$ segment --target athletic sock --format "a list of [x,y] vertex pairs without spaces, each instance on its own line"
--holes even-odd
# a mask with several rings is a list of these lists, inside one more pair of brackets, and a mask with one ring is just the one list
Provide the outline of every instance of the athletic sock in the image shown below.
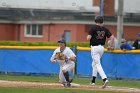
[[103,81],[104,82],[108,79],[106,78],[104,78]]
[[96,83],[95,82],[96,77],[94,75],[92,78],[92,83]]
[[66,80],[67,82],[71,81],[69,79],[69,75],[68,71],[64,73],[63,73]]

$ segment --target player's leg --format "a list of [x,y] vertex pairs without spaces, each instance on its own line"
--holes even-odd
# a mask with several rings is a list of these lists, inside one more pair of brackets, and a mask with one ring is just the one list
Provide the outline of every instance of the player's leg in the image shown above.
[[59,78],[59,82],[63,84],[67,82],[66,81],[64,75],[62,71],[62,67],[60,67]]
[[103,70],[103,69],[100,63],[99,63],[97,64],[96,65],[97,69],[99,74],[100,74],[101,78],[103,79],[107,78],[107,77],[104,71]]
[[[73,71],[75,66],[75,63],[69,63],[71,64],[66,64],[66,65],[62,67],[62,72],[65,73],[71,71]],[[66,75],[68,75],[67,73]],[[65,76],[65,75],[64,74],[64,76]]]
[[74,69],[75,65],[74,63],[70,64],[66,64],[66,65],[62,67],[62,71],[67,83],[68,88],[69,87],[71,82],[73,82],[69,79],[69,75],[68,71],[70,71]]
[[[98,46],[91,47],[92,58],[94,62],[95,66],[94,64],[95,67],[93,67],[97,69],[97,71],[103,80],[104,82],[105,84],[105,82],[107,79],[107,78],[104,71],[103,70],[102,66],[101,65],[100,59],[104,52],[104,47],[100,45]],[[97,78],[93,77],[93,80]],[[106,84],[105,85],[106,87]]]
[[91,85],[95,85],[95,80],[97,76],[97,69],[93,60],[92,65],[92,76]]
[[94,54],[94,58],[93,58],[95,62],[95,67],[96,65],[97,70],[99,73],[102,79],[107,78],[104,71],[103,70],[102,66],[101,65],[101,61],[100,60],[104,52],[104,47],[102,46],[98,46],[97,50],[96,48],[97,53]]
[[96,65],[97,70],[103,81],[104,82],[103,87],[104,88],[105,88],[108,82],[107,77],[101,65],[100,60],[98,60],[98,56],[95,56],[96,63],[95,67]]
[[98,48],[99,52],[99,55],[96,55],[95,59],[97,64],[96,65],[98,71],[104,83],[103,86],[103,88],[105,88],[108,82],[107,77],[101,65],[101,64],[100,60],[104,52],[104,47],[103,46],[99,46],[99,50]]
[[95,47],[91,46],[91,56],[93,61],[92,62],[92,76],[91,85],[95,85],[95,80],[97,76],[97,70],[96,65],[94,60],[94,56],[97,52],[96,48],[98,47],[93,46]]

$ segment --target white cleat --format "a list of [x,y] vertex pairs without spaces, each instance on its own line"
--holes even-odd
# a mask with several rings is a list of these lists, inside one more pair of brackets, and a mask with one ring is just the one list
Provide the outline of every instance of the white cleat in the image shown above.
[[95,86],[97,84],[93,83],[90,83],[91,86]]
[[106,88],[106,87],[109,82],[110,81],[106,80],[103,85],[102,88]]

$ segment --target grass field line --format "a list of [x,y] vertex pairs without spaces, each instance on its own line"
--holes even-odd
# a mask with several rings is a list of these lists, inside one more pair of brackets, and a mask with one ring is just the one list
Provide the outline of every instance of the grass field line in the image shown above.
[[[63,86],[61,85],[63,84],[57,83],[53,83],[39,82],[34,82],[20,81],[14,81],[0,80],[0,87],[24,87],[39,88],[50,88],[61,89],[65,89],[65,87]],[[140,89],[136,88],[121,87],[109,86],[108,86],[104,89],[102,89],[102,86],[94,86],[88,85],[74,84],[76,85],[68,88],[66,88],[66,89],[70,89],[85,90],[94,90],[109,91],[116,91],[120,92],[118,91],[123,92],[138,93],[140,93]]]

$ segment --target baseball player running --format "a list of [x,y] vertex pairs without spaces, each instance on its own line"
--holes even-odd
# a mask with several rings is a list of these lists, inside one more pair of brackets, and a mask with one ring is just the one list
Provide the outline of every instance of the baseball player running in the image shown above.
[[97,74],[98,72],[101,77],[104,83],[102,87],[103,88],[105,88],[106,87],[108,82],[110,82],[107,79],[107,77],[101,65],[100,59],[102,56],[104,52],[104,47],[106,40],[106,36],[108,39],[109,37],[111,41],[110,48],[113,47],[114,41],[114,37],[108,29],[103,26],[103,21],[104,21],[102,16],[97,16],[96,15],[95,20],[96,25],[91,28],[87,36],[87,40],[90,41],[91,51],[91,56],[93,61],[92,62],[92,69],[93,67],[92,78],[91,85],[95,85],[95,80],[97,76]]
[[66,43],[64,39],[60,39],[58,42],[59,46],[53,53],[52,57],[50,58],[51,62],[55,62],[57,61],[59,63],[60,67],[59,79],[60,83],[61,83],[66,87],[70,87],[71,85],[70,83],[72,82],[72,78],[70,81],[69,76],[69,71],[74,71],[75,66],[75,62],[73,61],[76,61],[76,56],[70,48],[66,47]]

